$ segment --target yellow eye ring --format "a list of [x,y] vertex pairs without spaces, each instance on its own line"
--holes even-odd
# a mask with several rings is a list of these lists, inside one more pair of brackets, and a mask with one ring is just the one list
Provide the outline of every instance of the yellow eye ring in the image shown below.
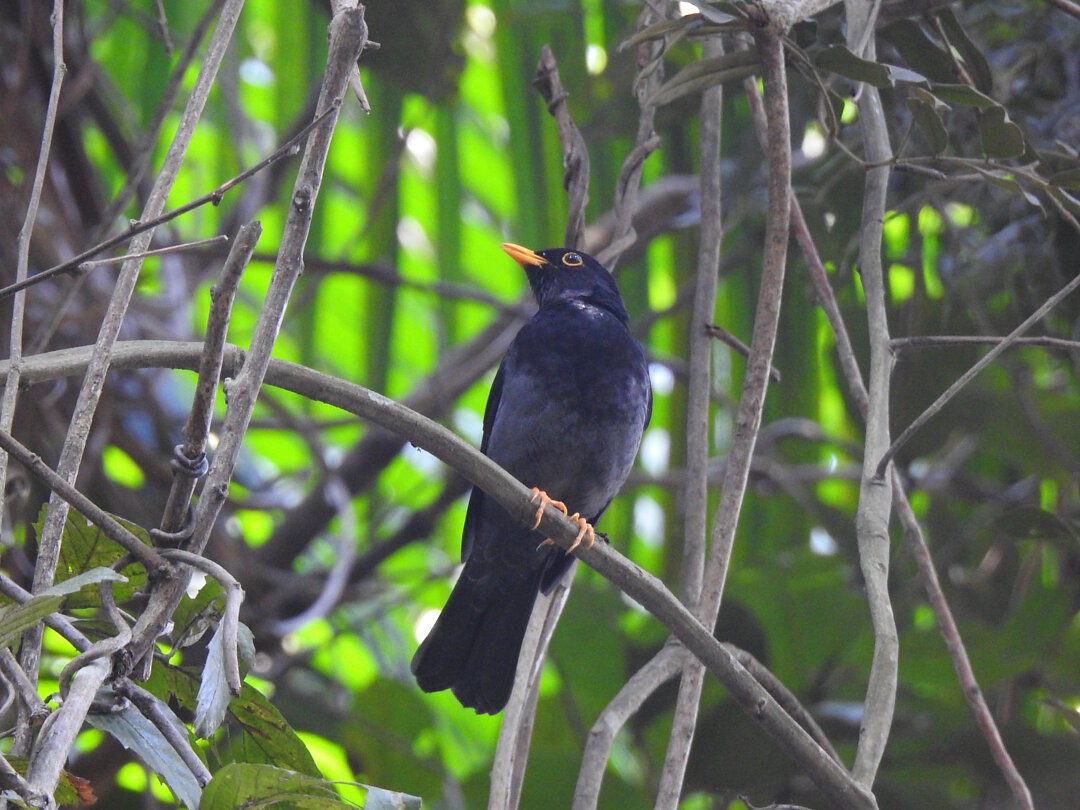
[[572,252],[565,254],[562,258],[562,263],[568,267],[578,267],[583,265],[583,260],[579,254]]

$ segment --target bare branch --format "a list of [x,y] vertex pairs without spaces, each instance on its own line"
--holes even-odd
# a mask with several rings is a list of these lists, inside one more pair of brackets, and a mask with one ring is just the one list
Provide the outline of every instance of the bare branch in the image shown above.
[[6,646],[0,649],[0,671],[7,682],[13,694],[17,695],[30,718],[31,724],[36,725],[49,715],[50,709],[38,695],[36,687],[19,665],[13,653]]
[[[939,336],[919,335],[907,337],[890,339],[890,347],[895,351],[929,348],[975,346],[994,346],[1009,338],[989,335],[943,335]],[[1069,352],[1080,351],[1080,341],[1070,340],[1048,336],[1018,337],[1011,341],[1011,346],[1016,347],[1027,346],[1062,350]]]
[[962,389],[1002,353],[1013,345],[1016,339],[1044,317],[1057,305],[1080,286],[1080,276],[1077,276],[1056,293],[1050,297],[1007,336],[999,341],[951,385],[911,423],[881,456],[875,471],[875,478],[879,480],[883,479],[888,465],[895,455],[920,428],[934,416]]
[[172,536],[181,530],[186,521],[189,507],[197,482],[195,473],[205,469],[205,447],[211,424],[220,376],[223,347],[226,339],[232,304],[240,280],[262,232],[259,222],[251,222],[241,227],[224,264],[218,281],[211,290],[211,304],[205,339],[205,348],[190,412],[183,431],[184,443],[175,449],[179,457],[174,468],[173,481],[162,517],[159,532]]
[[[658,579],[627,560],[607,544],[597,543],[591,548],[579,547],[575,554],[663,623],[728,689],[739,706],[785,751],[838,807],[867,809],[877,807],[872,795],[857,786],[848,775],[743,667]],[[532,524],[536,510],[531,491],[454,433],[399,403],[364,387],[285,361],[270,358],[264,382],[343,409],[372,422],[435,455],[478,486],[523,524]],[[114,358],[115,368],[169,367],[195,369],[199,363],[203,345],[196,342],[136,341],[118,345]],[[88,361],[89,347],[50,353],[29,360],[24,373],[27,381],[76,372]],[[565,549],[569,549],[580,527],[551,506],[543,514],[539,530]],[[230,345],[224,354],[223,373],[232,376],[245,360],[245,353]],[[143,618],[156,611],[152,601]],[[217,492],[212,476],[207,491]],[[767,377],[767,363],[760,373]]]
[[228,237],[224,235],[217,236],[145,251],[138,253],[87,261],[80,264],[77,269],[80,272],[85,272],[101,266],[120,264],[130,259],[141,259],[153,256],[165,255],[188,251],[221,244],[228,242]]
[[[53,75],[45,115],[42,139],[24,221],[17,239],[16,281],[24,281],[28,276],[30,242],[37,216],[51,149],[61,89],[66,71],[64,60],[64,6],[62,0],[54,0],[51,20],[52,30]],[[5,385],[0,405],[0,432],[8,436],[12,428],[20,384],[25,308],[25,295],[18,295],[13,303],[12,321],[10,327],[10,362],[5,378]],[[37,684],[37,665],[39,658],[40,630],[28,633],[26,649],[19,663],[24,674],[28,673],[32,686]],[[25,755],[29,750],[31,742],[29,718],[21,705],[12,751],[17,755]],[[5,513],[4,504],[8,465],[8,454],[0,454],[0,524]]]
[[[302,269],[302,257],[333,133],[351,72],[365,44],[367,31],[362,9],[347,9],[334,16],[330,26],[330,45],[316,115],[321,122],[312,132],[300,164],[282,237],[278,258],[255,330],[250,349],[241,368],[233,374],[228,410],[221,432],[221,439],[196,511],[194,533],[185,548],[197,554],[202,552],[226,498],[228,486],[285,311],[292,289]],[[141,659],[150,649],[181,599],[188,577],[178,577],[158,585],[151,594],[149,603],[134,628],[130,652],[133,662]]]
[[579,248],[583,243],[585,209],[588,201],[589,157],[585,141],[569,113],[566,100],[570,96],[562,85],[555,59],[549,46],[543,45],[533,84],[546,102],[549,113],[556,119],[563,156],[564,175],[563,182],[569,198],[569,209],[565,231],[564,244],[569,247]]
[[[0,289],[0,299],[26,288],[56,276],[79,271],[89,258],[113,247],[135,236],[141,235],[186,213],[208,204],[219,205],[225,193],[279,160],[296,154],[297,146],[330,115],[330,111],[324,111],[276,150],[262,160],[231,178],[213,190],[185,204],[150,218],[143,217],[121,233],[107,239],[72,258],[20,282]],[[135,259],[152,254],[144,250],[132,254],[130,258]],[[149,237],[140,240],[141,245],[149,245]]]
[[72,679],[66,700],[44,723],[38,735],[28,766],[27,781],[33,789],[52,795],[59,781],[59,775],[81,729],[92,702],[110,670],[110,661],[106,658],[97,658],[78,670]]
[[591,810],[598,806],[601,784],[616,734],[639,710],[643,702],[661,686],[680,672],[691,659],[685,647],[673,641],[667,644],[648,662],[634,673],[600,714],[589,732],[575,789],[572,810]]
[[[873,472],[874,460],[889,441],[889,385],[892,359],[885,301],[885,286],[881,252],[889,168],[886,160],[891,154],[889,135],[878,91],[873,86],[863,85],[857,98],[866,160],[877,165],[866,172],[860,232],[859,263],[866,302],[871,360],[863,471],[856,522],[860,564],[865,583],[875,642],[853,775],[865,788],[872,786],[889,737],[896,697],[899,645],[888,588],[889,550],[889,522],[892,498],[890,482],[880,480]],[[874,42],[867,42],[867,58],[874,58]]]
[[[717,84],[703,92],[700,115],[701,123],[700,170],[702,219],[693,308],[690,327],[689,366],[689,389],[687,397],[685,517],[682,562],[682,601],[696,613],[700,608],[707,555],[708,511],[708,478],[712,392],[711,359],[712,340],[708,328],[715,312],[722,239],[721,148],[723,85]],[[689,753],[695,733],[705,669],[699,660],[690,659],[683,670],[655,807],[675,809],[680,801]],[[702,55],[704,59],[721,57],[725,51],[720,36],[714,36],[705,41]]]
[[[77,476],[110,363],[110,357],[134,291],[142,264],[141,260],[133,259],[124,263],[119,273],[73,412],[57,466],[57,475],[72,484]],[[230,41],[244,0],[229,0],[223,9],[187,104],[143,212],[143,220],[153,220],[162,212]],[[54,492],[50,498],[39,540],[33,585],[36,593],[52,584],[59,555],[62,532],[68,514],[67,503]],[[26,673],[37,673],[40,654],[41,624],[25,633],[20,661]],[[153,232],[149,230],[133,238],[129,252],[138,254],[149,247]],[[51,775],[41,777],[42,784],[55,778]],[[89,684],[96,676],[96,672],[83,680]],[[97,662],[79,672],[91,671]],[[31,772],[37,772],[33,760],[30,766]],[[51,758],[44,767],[53,768]]]

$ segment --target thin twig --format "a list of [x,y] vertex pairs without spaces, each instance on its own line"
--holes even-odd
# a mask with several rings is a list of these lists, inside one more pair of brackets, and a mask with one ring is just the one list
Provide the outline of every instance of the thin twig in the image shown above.
[[[949,335],[935,336],[923,335],[891,339],[890,346],[894,351],[929,348],[975,346],[994,346],[1007,339],[1005,336],[961,335]],[[1047,336],[1039,337],[1019,337],[1012,341],[1010,345],[1021,347],[1026,346],[1043,348],[1058,349],[1071,352],[1080,351],[1080,341],[1070,340]]]
[[588,733],[574,793],[572,810],[592,810],[598,806],[601,785],[616,735],[639,710],[644,701],[653,695],[659,687],[677,675],[691,658],[685,647],[671,640],[654,656],[631,676],[604,708]]
[[[46,108],[38,158],[27,204],[26,214],[17,239],[16,282],[23,281],[28,277],[30,244],[36,222],[50,154],[61,89],[67,68],[64,62],[63,13],[63,0],[54,0],[52,21],[53,73],[49,97]],[[18,392],[23,345],[23,331],[25,311],[25,295],[20,295],[14,300],[9,342],[11,363],[6,377],[4,391],[0,407],[0,431],[11,432]],[[0,453],[0,484],[7,480],[7,458]],[[6,511],[4,507],[5,494],[4,487],[0,486],[0,526]]]
[[[649,155],[659,147],[660,141],[654,129],[656,108],[651,99],[663,81],[664,75],[662,54],[664,45],[662,41],[641,42],[637,50],[638,75],[633,89],[639,106],[638,126],[634,146],[623,161],[615,187],[615,222],[609,243],[596,257],[607,268],[613,270],[626,250],[635,243],[637,236],[633,225],[644,162]],[[662,12],[648,5],[638,16],[637,27],[640,31],[663,17]]]
[[934,416],[961,390],[985,368],[1014,343],[1025,332],[1049,313],[1052,309],[1080,286],[1080,276],[1078,276],[1049,298],[1009,334],[998,342],[951,385],[911,423],[882,455],[875,471],[875,480],[883,480],[887,466],[896,454],[919,429]]
[[[719,340],[733,349],[745,358],[749,356],[750,348],[742,341],[732,333],[720,326],[712,323],[706,323],[704,327],[704,333],[708,336]],[[772,382],[778,384],[783,380],[780,371],[770,364],[769,375]]]
[[[700,163],[702,219],[694,298],[690,327],[689,366],[689,389],[687,397],[685,514],[682,562],[682,600],[696,613],[700,607],[708,548],[708,478],[712,392],[711,369],[712,343],[709,327],[715,310],[722,241],[721,135],[723,115],[723,84],[717,84],[702,93]],[[691,658],[683,669],[669,738],[655,804],[656,810],[675,810],[681,798],[690,748],[695,734],[705,671],[700,661]],[[725,52],[721,38],[715,35],[704,42],[702,59],[719,58]]]
[[[18,236],[16,281],[24,281],[28,276],[30,242],[36,221],[51,148],[60,94],[66,70],[64,59],[64,20],[62,0],[54,0],[52,16],[52,40],[53,76],[45,114],[41,144],[25,218]],[[20,384],[25,308],[25,295],[18,295],[14,301],[10,331],[10,363],[5,378],[5,386],[0,406],[0,433],[9,434],[12,428]],[[33,685],[37,683],[38,646],[40,642],[40,630],[27,633],[27,648],[21,653],[20,666],[24,673],[34,673],[29,676]],[[30,749],[32,741],[29,716],[20,708],[12,752],[17,755],[25,755]],[[7,510],[4,503],[7,478],[8,456],[0,453],[0,525]]]
[[[205,339],[205,349],[188,418],[183,430],[183,443],[177,450],[183,457],[185,465],[205,460],[206,441],[209,434],[220,376],[222,354],[227,334],[233,300],[241,278],[262,232],[261,225],[256,221],[241,226],[222,269],[219,279],[210,291],[211,303]],[[173,535],[180,531],[187,519],[189,505],[197,483],[197,477],[179,462],[174,468],[173,481],[162,515],[159,531],[165,535]]]
[[[140,235],[206,204],[218,205],[227,192],[282,158],[294,155],[299,144],[330,115],[330,111],[324,111],[276,150],[261,161],[236,175],[213,190],[185,204],[150,218],[143,218],[129,226],[125,231],[105,240],[74,257],[39,273],[23,281],[0,289],[0,299],[58,275],[76,272],[86,260],[135,236]],[[147,245],[150,240],[142,240]]]
[[[351,70],[364,47],[367,31],[362,9],[348,9],[335,16],[331,22],[329,51],[315,119],[321,122],[312,132],[300,163],[280,244],[279,255],[243,367],[235,375],[230,390],[230,400],[216,454],[207,475],[207,480],[196,511],[194,531],[184,548],[198,554],[204,549],[228,493],[228,487],[267,367],[291,292],[302,269],[302,257],[332,138]],[[158,583],[134,629],[130,653],[132,661],[138,661],[149,651],[182,597],[189,577],[178,577]]]
[[[189,70],[212,23],[226,0],[210,0],[194,27],[188,40],[171,70],[153,114],[133,151],[124,183],[102,215],[101,223],[113,223],[127,207],[148,169],[160,139],[162,129],[182,87],[184,78],[189,75]],[[96,235],[100,240],[103,230]]]
[[141,259],[153,256],[172,254],[227,243],[229,238],[223,234],[217,236],[145,251],[135,254],[128,254],[96,260],[91,260],[81,263],[76,270],[80,272],[85,272],[101,266],[120,264],[130,259]]
[[563,185],[568,193],[569,205],[564,241],[566,247],[579,248],[583,244],[585,210],[588,202],[589,166],[589,155],[584,139],[570,115],[566,100],[570,96],[562,85],[555,59],[549,45],[543,45],[533,84],[546,103],[549,112],[557,122],[564,169]]
[[49,708],[39,696],[35,684],[28,678],[10,649],[3,647],[0,651],[0,670],[13,692],[19,697],[32,725],[38,725],[50,712]]

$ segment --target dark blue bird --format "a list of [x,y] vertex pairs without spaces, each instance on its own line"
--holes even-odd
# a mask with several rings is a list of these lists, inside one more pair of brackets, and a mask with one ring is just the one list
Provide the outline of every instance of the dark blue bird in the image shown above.
[[[599,262],[584,253],[564,248],[535,251],[506,242],[501,248],[524,268],[540,308],[514,339],[497,372],[486,407],[481,451],[537,493],[537,525],[546,503],[571,511],[581,527],[577,542],[593,543],[593,527],[629,474],[651,412],[651,392],[645,352],[627,328],[628,316],[613,277]],[[542,544],[543,535],[515,520],[481,490],[474,488],[467,510],[462,539],[463,571],[434,627],[413,658],[411,668],[422,690],[430,692],[451,689],[462,705],[490,715],[501,711],[508,701],[527,624],[538,593],[550,591],[573,559],[556,546]]]

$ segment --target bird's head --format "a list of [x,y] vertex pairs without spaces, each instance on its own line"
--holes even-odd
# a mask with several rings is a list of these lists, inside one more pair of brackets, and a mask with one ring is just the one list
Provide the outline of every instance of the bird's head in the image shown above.
[[536,251],[511,243],[503,243],[500,248],[523,267],[539,306],[559,300],[577,301],[599,307],[609,311],[624,322],[628,321],[628,315],[613,277],[608,270],[594,258],[582,252],[568,248],[552,248]]

